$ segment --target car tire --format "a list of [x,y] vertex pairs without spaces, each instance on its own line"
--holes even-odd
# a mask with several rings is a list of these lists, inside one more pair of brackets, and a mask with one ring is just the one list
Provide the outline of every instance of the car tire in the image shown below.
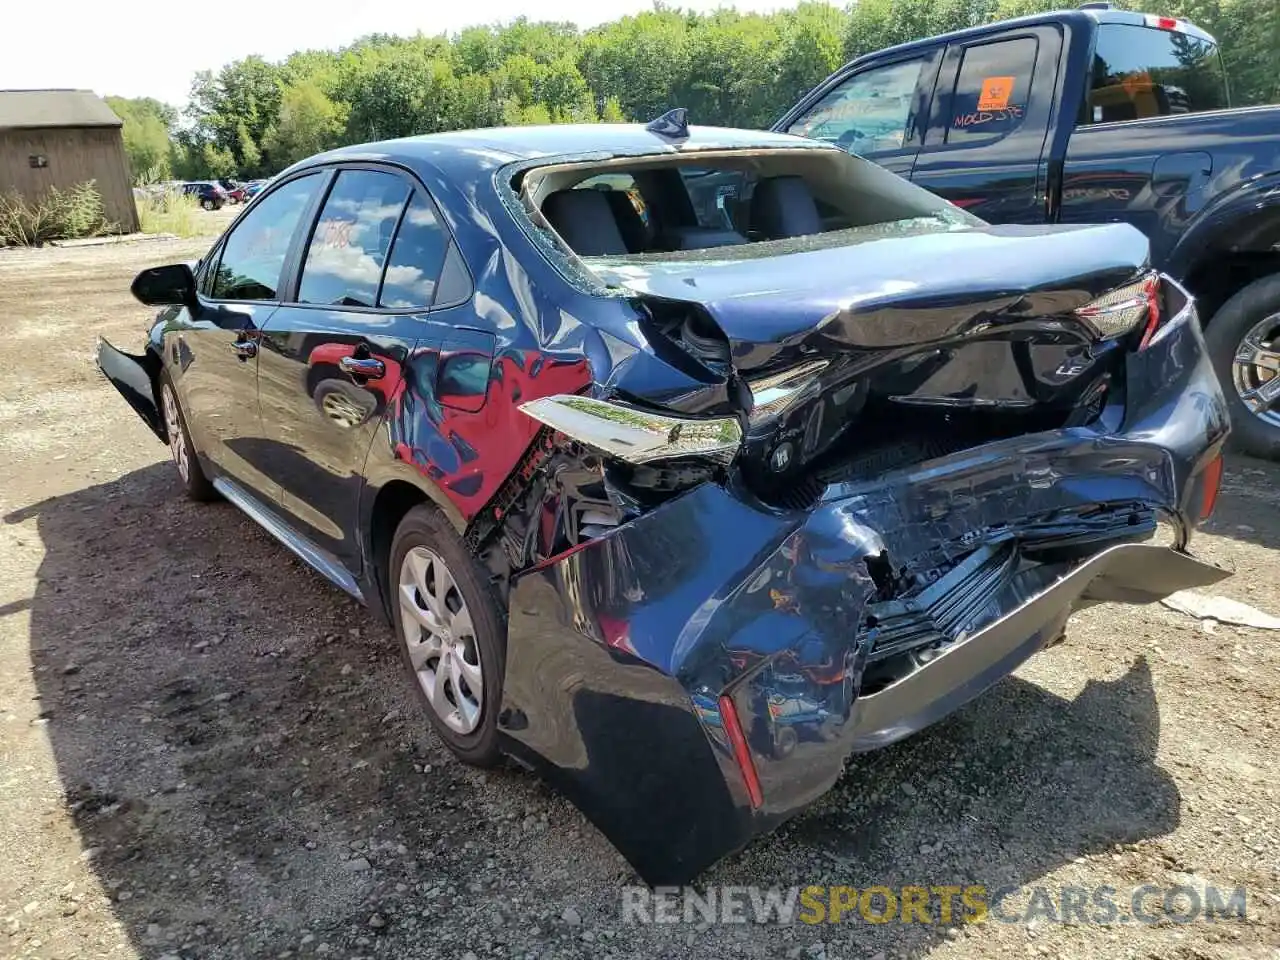
[[199,502],[208,502],[218,498],[217,491],[202,470],[195,448],[191,440],[172,382],[167,374],[162,374],[160,381],[160,398],[161,414],[165,427],[170,453],[184,490],[189,499]]
[[215,209],[215,205],[213,201],[206,199],[201,201],[201,205],[204,210],[208,211],[212,211]]
[[[1205,338],[1209,354],[1230,409],[1232,425],[1232,446],[1255,456],[1273,460],[1280,459],[1280,398],[1263,414],[1250,408],[1242,395],[1263,380],[1264,371],[1280,378],[1280,370],[1264,370],[1242,359],[1247,348],[1254,351],[1253,357],[1274,365],[1280,357],[1280,274],[1258,280],[1241,289],[1220,308],[1206,325]],[[1254,350],[1246,341],[1276,345],[1265,350]]]
[[490,587],[487,576],[444,517],[430,505],[420,505],[407,512],[396,530],[389,553],[387,572],[387,601],[399,648],[415,696],[440,739],[462,762],[479,767],[491,766],[499,759],[498,722],[505,669],[506,618]]

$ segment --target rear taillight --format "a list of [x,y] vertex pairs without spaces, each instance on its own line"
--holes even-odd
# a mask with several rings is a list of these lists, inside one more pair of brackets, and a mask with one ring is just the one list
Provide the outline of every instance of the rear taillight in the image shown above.
[[620,460],[634,465],[681,457],[701,457],[726,465],[732,461],[742,443],[742,427],[735,418],[695,419],[665,415],[615,402],[574,395],[556,395],[526,402],[519,407],[524,413],[557,431]]
[[1181,23],[1175,18],[1163,16],[1149,15],[1145,15],[1145,22],[1147,26],[1169,31],[1179,31],[1182,27]]
[[1150,342],[1163,320],[1161,304],[1161,287],[1159,275],[1151,272],[1140,280],[1115,289],[1074,311],[1075,315],[1087,324],[1101,340],[1112,340],[1139,332],[1137,349],[1144,349]]

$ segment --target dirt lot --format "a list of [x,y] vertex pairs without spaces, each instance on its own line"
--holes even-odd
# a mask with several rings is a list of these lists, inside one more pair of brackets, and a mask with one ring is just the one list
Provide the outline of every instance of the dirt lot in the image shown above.
[[[200,507],[183,501],[164,450],[95,370],[91,352],[98,334],[135,347],[150,317],[126,292],[139,266],[198,256],[205,243],[154,243],[0,254],[0,439],[0,955],[43,957],[733,957],[1028,956],[1201,958],[1280,956],[1280,805],[1275,770],[1280,665],[1275,634],[1220,624],[1213,632],[1167,608],[1098,607],[1074,619],[1067,639],[951,719],[902,744],[855,762],[833,792],[804,816],[705,876],[709,884],[972,884],[1248,887],[1247,920],[1158,924],[996,923],[950,928],[941,925],[637,926],[621,922],[618,886],[636,882],[623,861],[572,807],[520,769],[476,773],[453,761],[410,708],[390,635],[227,504]],[[1199,551],[1237,571],[1220,592],[1280,614],[1280,469],[1234,458],[1216,518]]]

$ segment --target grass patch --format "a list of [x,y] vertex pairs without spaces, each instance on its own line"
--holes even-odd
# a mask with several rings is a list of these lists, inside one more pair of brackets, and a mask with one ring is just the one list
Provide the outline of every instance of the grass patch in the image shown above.
[[203,218],[197,197],[170,190],[150,192],[136,201],[141,229],[143,233],[167,233],[186,238],[201,236],[209,232],[208,218]]
[[72,239],[97,236],[111,231],[115,227],[105,219],[102,199],[93,181],[85,181],[63,191],[52,187],[37,200],[31,201],[12,191],[0,193],[0,245],[38,246],[53,240]]

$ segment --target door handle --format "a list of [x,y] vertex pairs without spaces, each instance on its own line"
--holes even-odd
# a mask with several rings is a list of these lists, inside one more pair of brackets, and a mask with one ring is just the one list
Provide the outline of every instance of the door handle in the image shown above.
[[258,352],[258,345],[256,341],[252,340],[237,340],[232,343],[232,348],[240,360],[247,360],[256,356]]
[[367,378],[380,378],[384,376],[386,369],[383,361],[370,357],[361,357],[347,356],[339,359],[339,368],[344,372],[353,376]]

